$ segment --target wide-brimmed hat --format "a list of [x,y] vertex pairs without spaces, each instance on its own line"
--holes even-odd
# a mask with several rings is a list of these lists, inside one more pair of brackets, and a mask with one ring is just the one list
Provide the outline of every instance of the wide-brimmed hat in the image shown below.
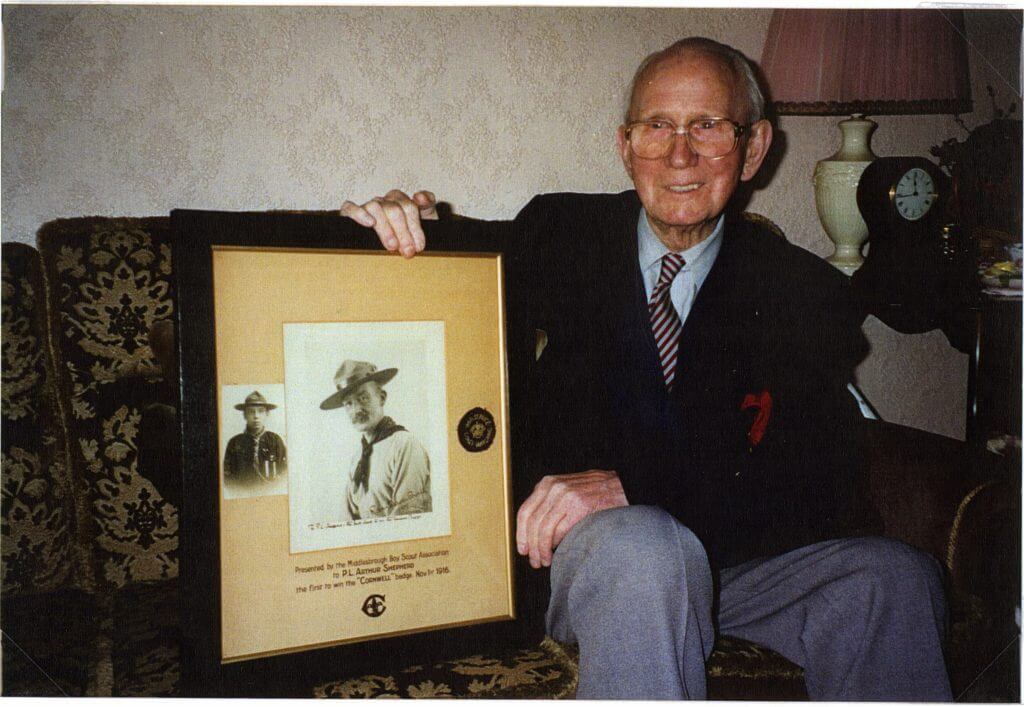
[[398,372],[397,368],[378,369],[373,363],[345,359],[333,378],[337,391],[323,401],[320,405],[320,409],[325,410],[335,409],[341,407],[345,398],[361,385],[366,382],[375,381],[382,385],[390,381]]
[[254,391],[246,397],[244,403],[234,405],[235,410],[243,410],[249,407],[256,407],[261,406],[269,410],[275,409],[277,406],[268,402],[260,392]]

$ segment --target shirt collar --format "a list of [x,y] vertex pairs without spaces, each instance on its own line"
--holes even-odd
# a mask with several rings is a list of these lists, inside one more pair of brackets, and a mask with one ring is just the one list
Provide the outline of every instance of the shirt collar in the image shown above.
[[390,436],[396,432],[405,430],[405,428],[397,424],[388,416],[383,416],[374,429],[368,442],[365,436],[362,436],[364,446],[374,445]]
[[[682,269],[706,274],[710,269],[721,247],[721,234],[724,229],[725,217],[722,213],[711,234],[695,246],[681,252],[686,264]],[[642,272],[657,265],[663,256],[671,252],[655,234],[648,221],[645,210],[641,208],[637,227],[638,237],[638,259]]]

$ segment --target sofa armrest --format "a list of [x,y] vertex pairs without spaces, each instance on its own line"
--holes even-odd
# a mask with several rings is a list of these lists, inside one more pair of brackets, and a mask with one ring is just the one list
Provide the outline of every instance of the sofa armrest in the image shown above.
[[966,497],[981,486],[992,482],[1001,476],[999,458],[990,453],[978,451],[965,443],[939,435],[880,421],[867,421],[869,454],[868,484],[872,503],[881,518],[884,534],[924,550],[949,567],[950,536],[958,510]]
[[884,422],[869,422],[870,461],[869,484],[872,499],[882,521],[884,533],[931,553],[946,569],[946,589],[949,617],[946,653],[954,695],[962,696],[1020,634],[1013,617],[1020,598],[1020,463],[952,439]]

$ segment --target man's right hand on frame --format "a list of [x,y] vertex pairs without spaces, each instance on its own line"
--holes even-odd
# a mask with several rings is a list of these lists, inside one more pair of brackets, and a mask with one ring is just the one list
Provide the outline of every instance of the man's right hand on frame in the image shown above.
[[438,220],[435,195],[429,191],[418,191],[411,196],[397,189],[390,191],[383,197],[377,197],[361,205],[346,200],[340,208],[340,214],[354,220],[361,225],[374,229],[383,246],[390,251],[399,251],[405,258],[410,258],[425,248],[425,237],[420,220]]
[[517,550],[522,555],[528,555],[532,567],[550,566],[554,550],[574,525],[588,515],[597,511],[629,505],[616,471],[590,470],[585,472],[546,476],[540,481],[518,511],[516,534]]

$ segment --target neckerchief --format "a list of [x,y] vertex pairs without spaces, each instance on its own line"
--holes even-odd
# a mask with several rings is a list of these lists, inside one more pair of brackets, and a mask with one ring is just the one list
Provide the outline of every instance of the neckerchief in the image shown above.
[[356,488],[362,486],[365,492],[368,488],[369,466],[373,445],[385,439],[398,431],[405,431],[404,427],[395,423],[390,417],[384,416],[378,424],[370,441],[361,436],[362,450],[353,478],[353,482]]
[[261,429],[258,434],[253,434],[247,427],[246,432],[254,441],[253,450],[252,465],[253,471],[258,478],[265,478],[261,471],[261,467],[259,458],[260,440],[266,428]]

